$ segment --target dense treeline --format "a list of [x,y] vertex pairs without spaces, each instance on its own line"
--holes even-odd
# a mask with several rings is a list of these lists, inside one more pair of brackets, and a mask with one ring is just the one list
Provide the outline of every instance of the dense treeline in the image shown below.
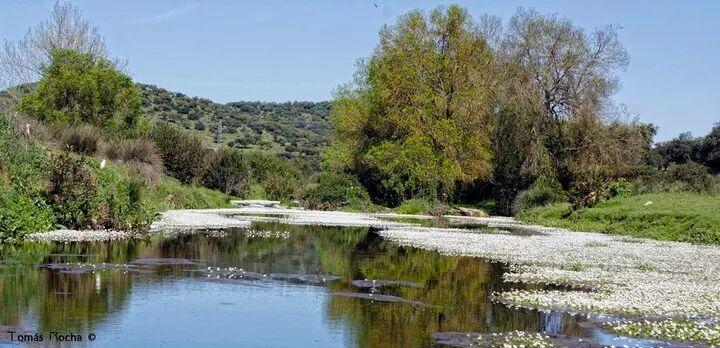
[[693,138],[690,133],[682,133],[678,137],[666,142],[659,143],[655,147],[652,162],[659,167],[666,168],[674,164],[678,165],[690,163],[692,162],[706,166],[708,170],[715,174],[720,173],[720,122],[712,128],[709,134],[703,137]]
[[628,66],[629,56],[619,40],[616,26],[603,26],[590,33],[555,15],[546,16],[531,10],[519,9],[504,27],[497,18],[483,16],[477,21],[462,7],[450,6],[428,12],[414,10],[380,31],[380,42],[370,57],[360,64],[354,82],[340,88],[331,115],[335,130],[331,146],[325,154],[326,169],[352,174],[367,188],[374,203],[395,206],[404,200],[419,198],[448,202],[494,200],[500,212],[508,213],[530,206],[568,200],[575,209],[593,205],[616,194],[630,180],[677,176],[697,176],[698,168],[667,168],[668,163],[700,162],[713,168],[718,158],[717,128],[706,140],[691,139],[685,136],[653,149],[654,126],[633,121],[621,108],[612,104],[611,97],[618,89],[618,74]]

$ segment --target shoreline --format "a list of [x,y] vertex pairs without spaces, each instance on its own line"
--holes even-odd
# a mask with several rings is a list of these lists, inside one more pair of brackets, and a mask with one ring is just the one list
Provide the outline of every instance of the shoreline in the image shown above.
[[572,313],[601,313],[629,318],[640,317],[661,319],[720,322],[720,247],[587,232],[581,232],[529,224],[504,217],[445,216],[447,220],[473,223],[491,228],[509,229],[500,231],[451,227],[426,227],[416,223],[400,222],[382,219],[405,218],[424,220],[434,217],[421,215],[409,216],[398,214],[372,214],[265,207],[195,210],[173,210],[165,212],[148,233],[138,234],[109,231],[55,231],[34,235],[31,239],[63,242],[108,240],[140,236],[198,232],[232,227],[249,228],[252,222],[273,222],[295,225],[321,225],[377,228],[380,235],[394,244],[439,252],[444,255],[477,257],[508,264],[511,270],[503,275],[504,282],[516,283],[566,286],[571,290],[514,290],[492,294],[493,300],[507,305],[542,310],[556,310]]

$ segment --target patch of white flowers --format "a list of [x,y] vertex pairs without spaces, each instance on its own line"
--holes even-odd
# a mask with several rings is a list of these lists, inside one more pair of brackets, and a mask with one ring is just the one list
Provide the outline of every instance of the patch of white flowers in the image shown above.
[[581,343],[583,339],[578,339],[566,337],[552,337],[546,334],[537,332],[513,331],[501,333],[477,333],[443,332],[434,334],[433,337],[437,343],[450,346],[473,347],[482,347],[527,348],[533,347],[537,348],[556,347],[564,347],[568,345]]
[[719,323],[709,322],[666,320],[657,321],[645,320],[640,321],[618,321],[608,322],[604,324],[605,327],[621,335],[655,339],[668,340],[679,342],[699,342],[713,346],[720,345],[720,327]]
[[171,210],[163,213],[160,219],[151,225],[151,231],[157,231],[179,229],[211,229],[215,228],[250,227],[250,222],[242,220],[230,218],[217,213],[213,210]]
[[[433,250],[449,255],[479,256],[512,264],[511,272],[505,275],[505,281],[537,284],[554,284],[578,287],[573,291],[514,290],[495,294],[495,298],[508,304],[535,308],[663,317],[706,318],[720,318],[720,248],[682,243],[622,238],[594,233],[571,232],[566,230],[526,225],[503,220],[502,224],[536,229],[543,234],[538,235],[489,234],[465,233],[461,230],[429,228],[413,226],[391,227],[379,233],[397,244]],[[479,223],[484,218],[475,218]]]
[[54,230],[54,231],[34,233],[25,236],[26,239],[37,241],[54,242],[62,242],[67,243],[71,242],[92,241],[107,241],[118,240],[128,238],[134,236],[131,232],[108,230]]
[[246,235],[251,238],[271,238],[286,239],[290,238],[290,232],[286,231],[276,231],[260,230],[256,230],[252,229],[245,232]]

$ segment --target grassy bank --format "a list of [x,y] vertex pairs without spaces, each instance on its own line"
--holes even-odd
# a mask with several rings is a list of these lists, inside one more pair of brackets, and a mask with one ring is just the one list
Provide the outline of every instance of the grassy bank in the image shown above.
[[589,231],[656,239],[697,243],[720,244],[720,196],[685,192],[665,192],[616,198],[603,202],[594,207],[582,209],[571,213],[569,204],[564,203],[529,209],[518,214],[515,218],[527,222],[582,231]]
[[0,117],[0,239],[16,238],[28,233],[45,231],[57,228],[72,228],[73,221],[94,228],[111,228],[129,230],[142,230],[147,228],[161,211],[170,209],[223,207],[229,204],[230,196],[213,190],[184,184],[175,179],[161,174],[153,184],[144,183],[144,177],[133,167],[125,163],[104,160],[100,157],[75,155],[46,143],[41,143],[16,131],[7,117]]

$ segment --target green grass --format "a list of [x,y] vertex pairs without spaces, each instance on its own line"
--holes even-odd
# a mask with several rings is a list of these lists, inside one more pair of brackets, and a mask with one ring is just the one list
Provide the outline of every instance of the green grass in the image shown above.
[[148,199],[150,206],[159,211],[174,209],[202,209],[226,207],[229,206],[231,197],[221,192],[202,187],[185,185],[175,179],[165,176],[159,183],[156,188],[148,190]]
[[[564,203],[529,209],[518,213],[516,218],[523,221],[550,226],[561,227],[581,231],[591,231],[645,238],[707,244],[720,244],[720,196],[685,192],[673,192],[671,193],[657,193],[615,198],[601,203],[594,207],[571,212],[569,204]],[[654,204],[645,205],[646,201]]]

